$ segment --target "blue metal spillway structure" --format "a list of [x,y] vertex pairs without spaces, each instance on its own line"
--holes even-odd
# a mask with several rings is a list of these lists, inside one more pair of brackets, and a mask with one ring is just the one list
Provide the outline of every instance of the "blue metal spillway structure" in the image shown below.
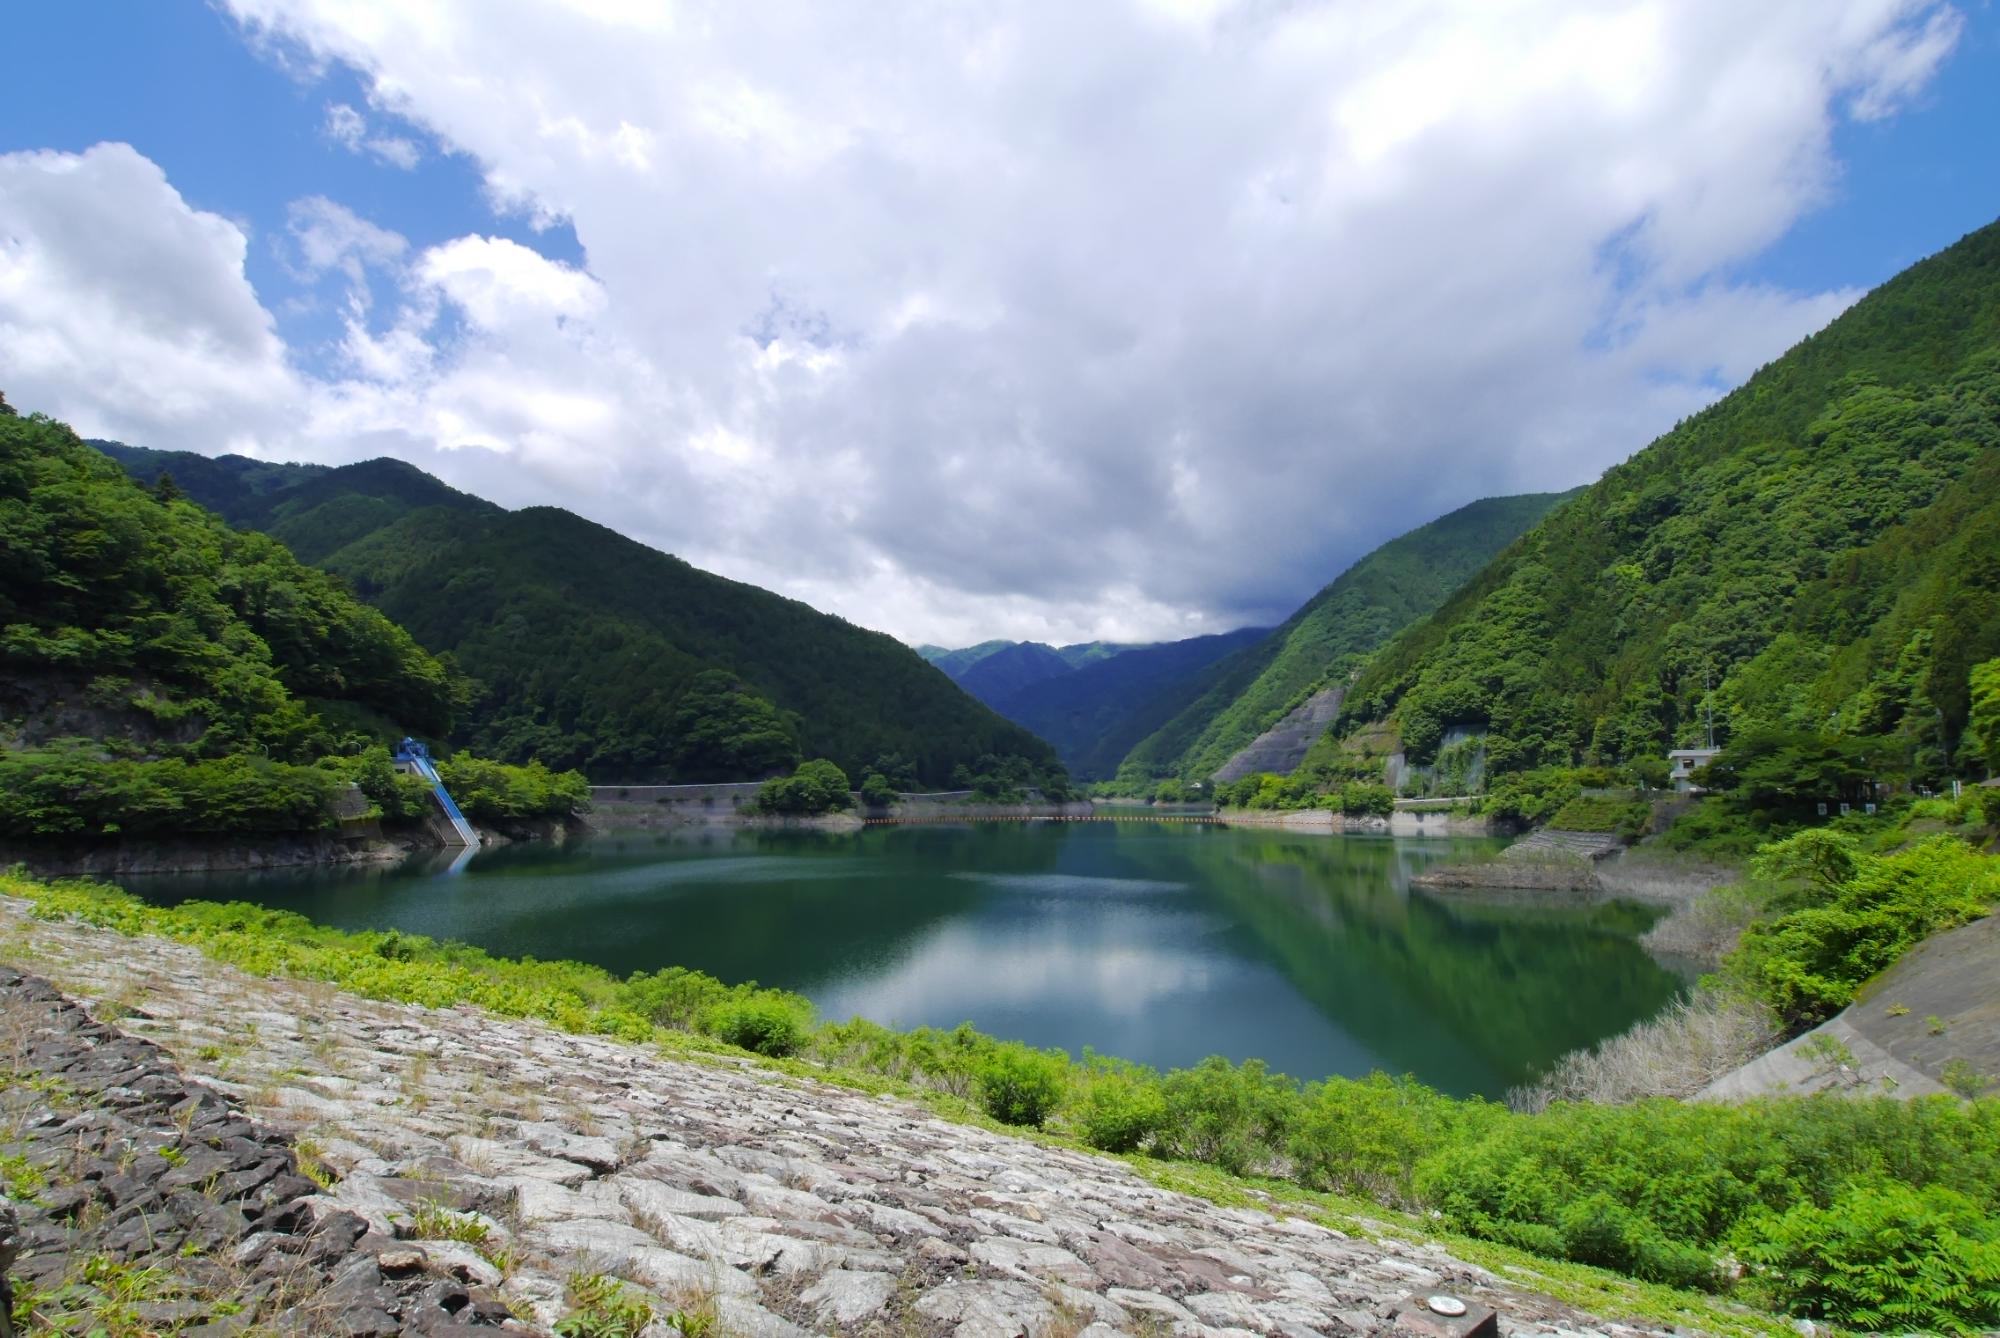
[[428,782],[433,794],[460,841],[470,851],[477,850],[480,844],[477,832],[466,819],[446,789],[429,757],[426,745],[407,736],[397,748],[394,759],[397,764],[407,767]]

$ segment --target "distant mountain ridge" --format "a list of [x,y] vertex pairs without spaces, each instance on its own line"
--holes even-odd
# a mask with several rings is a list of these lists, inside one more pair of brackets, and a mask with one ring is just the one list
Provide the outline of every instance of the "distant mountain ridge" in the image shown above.
[[1022,758],[1036,775],[1055,779],[1060,767],[1050,746],[973,700],[899,642],[756,587],[715,576],[561,509],[541,507],[512,511],[453,489],[413,466],[386,458],[330,469],[94,443],[144,483],[170,474],[176,488],[238,527],[270,533],[304,560],[338,575],[435,653],[447,654],[484,689],[456,730],[456,738],[488,756],[580,767],[598,781],[741,779],[786,768],[800,756],[828,756],[856,779],[879,759],[901,757],[924,783],[943,785],[960,765],[978,773],[982,759]]
[[993,640],[955,650],[927,644],[916,651],[984,702],[1054,745],[1067,767],[1081,779],[1107,779],[1129,747],[1186,703],[1199,673],[1224,654],[1267,635],[1264,629],[1245,630],[1166,643],[1123,643],[1099,641],[1053,646],[1046,643]]
[[[1317,692],[1343,678],[1389,638],[1439,607],[1459,586],[1545,515],[1577,492],[1492,497],[1471,503],[1377,547],[1339,575],[1273,632],[1210,666],[1191,701],[1133,746],[1116,769],[1120,779],[1136,784],[1169,777],[1193,781],[1211,778]],[[1281,755],[1295,759],[1299,749],[1288,742]]]
[[1036,681],[995,702],[996,709],[1053,744],[1072,773],[1085,780],[1109,779],[1130,749],[1187,704],[1200,689],[1203,673],[1220,659],[1270,636],[1268,629],[1248,628],[1226,633],[1138,647],[1086,663],[1068,673]]

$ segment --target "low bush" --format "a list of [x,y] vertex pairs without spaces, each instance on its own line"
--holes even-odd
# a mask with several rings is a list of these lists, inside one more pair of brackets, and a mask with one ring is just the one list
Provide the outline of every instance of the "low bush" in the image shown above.
[[1565,803],[1548,817],[1548,826],[1557,830],[1613,834],[1632,842],[1646,833],[1651,824],[1651,808],[1645,803],[1613,796],[1579,794]]
[[1362,781],[1355,781],[1342,786],[1337,793],[1336,807],[1344,814],[1355,816],[1388,816],[1394,811],[1395,795],[1386,785]]
[[1313,1084],[1304,1091],[1294,1116],[1283,1122],[1289,1129],[1288,1150],[1295,1179],[1312,1188],[1375,1197],[1411,1208],[1418,1204],[1413,1180],[1419,1163],[1436,1148],[1498,1111],[1481,1101],[1456,1102],[1414,1081],[1377,1073],[1361,1080],[1337,1080]]
[[435,763],[440,777],[463,813],[475,822],[516,819],[567,818],[588,809],[590,802],[589,784],[581,774],[575,771],[553,772],[537,760],[521,766],[500,763],[461,753]]
[[1175,1070],[1165,1076],[1161,1089],[1169,1115],[1156,1139],[1162,1155],[1212,1163],[1238,1175],[1270,1167],[1284,1147],[1297,1111],[1298,1086],[1290,1078],[1270,1074],[1260,1060],[1250,1060],[1236,1067],[1220,1056],[1211,1056],[1192,1069]]
[[1134,1152],[1146,1146],[1165,1126],[1169,1112],[1157,1073],[1150,1069],[1089,1055],[1073,1114],[1081,1138],[1092,1147],[1111,1152]]
[[1938,1183],[1918,1188],[1879,1177],[1846,1185],[1826,1206],[1806,1201],[1752,1222],[1742,1254],[1752,1266],[1751,1283],[1775,1309],[1872,1331],[1976,1333],[2000,1327],[2000,1231],[1990,1207]]
[[1778,901],[1776,918],[1748,927],[1727,967],[1731,976],[1797,1026],[1818,1022],[1851,1002],[1856,988],[1925,936],[1984,916],[2000,901],[2000,864],[1952,837],[1938,836],[1886,855],[1866,854],[1852,837],[1815,828],[1766,848],[1751,866],[1757,876],[1786,882],[1791,890]]
[[771,992],[762,992],[748,997],[736,998],[715,1006],[703,1017],[702,1030],[725,1042],[756,1053],[777,1057],[794,1054],[806,1046],[811,1026],[811,1007],[806,1001],[795,996],[778,996]]
[[848,779],[838,766],[824,759],[812,759],[799,764],[792,776],[771,779],[760,788],[754,802],[757,812],[775,815],[810,816],[842,811],[852,803]]
[[1053,1113],[1068,1087],[1069,1061],[1060,1051],[1038,1051],[1016,1042],[993,1045],[975,1064],[974,1077],[980,1106],[993,1118],[1009,1124],[1039,1128]]

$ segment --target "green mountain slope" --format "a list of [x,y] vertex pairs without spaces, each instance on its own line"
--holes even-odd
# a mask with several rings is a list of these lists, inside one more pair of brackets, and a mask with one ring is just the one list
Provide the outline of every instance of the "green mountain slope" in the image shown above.
[[1269,636],[1267,629],[1243,629],[1233,632],[1123,650],[1107,658],[1088,659],[1072,672],[1038,681],[994,702],[996,709],[1054,745],[1070,772],[1082,779],[1108,779],[1131,748],[1185,706],[1204,681],[1203,672],[1221,658]]
[[1134,644],[1099,641],[1053,646],[1037,642],[1026,643],[997,639],[956,650],[934,645],[921,645],[914,648],[922,658],[938,667],[954,680],[965,684],[968,675],[988,659],[1023,646],[1029,646],[1059,657],[1069,669],[1077,669],[1140,647]]
[[1438,607],[1460,584],[1570,494],[1531,494],[1476,501],[1369,552],[1264,639],[1215,664],[1193,701],[1132,748],[1118,769],[1121,777],[1137,781],[1161,777],[1204,779],[1319,687],[1348,673],[1362,657],[1400,630]]
[[86,684],[89,699],[113,717],[150,717],[158,730],[209,756],[252,746],[266,754],[304,760],[330,749],[329,727],[309,702],[373,712],[425,733],[448,727],[454,691],[447,670],[388,619],[266,536],[236,532],[197,506],[148,492],[53,419],[0,413],[0,656],[16,686],[28,678]]
[[1024,642],[1005,647],[983,658],[955,676],[960,687],[996,709],[1000,709],[1000,703],[1021,691],[1048,680],[1067,676],[1074,671],[1072,664],[1054,649],[1038,642]]
[[565,511],[540,507],[511,512],[458,492],[408,465],[386,460],[273,476],[259,463],[109,447],[142,480],[171,472],[177,486],[244,527],[267,531],[341,578],[435,652],[448,654],[481,688],[453,737],[490,756],[580,767],[596,781],[740,779],[787,767],[800,756],[826,756],[857,777],[878,758],[900,753],[927,783],[943,784],[957,765],[981,771],[981,757],[1022,757],[1039,773],[1058,767],[1049,746],[974,701],[902,644],[766,591],[704,572]]
[[927,645],[918,647],[916,653],[956,681],[966,672],[984,658],[1019,643],[997,639],[958,649]]
[[315,832],[332,826],[335,795],[347,779],[361,779],[372,800],[400,803],[385,751],[370,774],[361,755],[370,744],[411,731],[440,734],[448,728],[462,685],[401,628],[266,535],[239,532],[169,488],[148,491],[54,420],[17,415],[0,404],[0,837],[47,841]]
[[1387,719],[1414,761],[1429,757],[1450,725],[1485,729],[1489,767],[1498,772],[1580,760],[1632,761],[1699,739],[1705,706],[1713,706],[1719,739],[1772,728],[1887,737],[1886,757],[1921,781],[1953,770],[1966,720],[1968,666],[2000,652],[2000,224],[1993,225],[1899,275],[1721,401],[1677,426],[1525,535],[1425,622],[1403,632],[1371,661],[1348,696],[1342,730]]

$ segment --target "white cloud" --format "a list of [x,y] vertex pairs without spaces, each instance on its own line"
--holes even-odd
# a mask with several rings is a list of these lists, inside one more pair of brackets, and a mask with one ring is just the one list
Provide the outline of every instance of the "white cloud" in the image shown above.
[[[371,107],[472,156],[501,206],[575,226],[587,272],[500,238],[463,237],[414,250],[329,202],[303,202],[292,223],[304,269],[394,276],[394,309],[351,302],[338,382],[271,382],[269,399],[226,420],[270,450],[339,458],[391,450],[501,501],[562,503],[697,562],[913,638],[1165,636],[1278,617],[1369,546],[1475,496],[1588,479],[1839,311],[1855,294],[1748,287],[1729,276],[1837,187],[1831,134],[1840,117],[1880,118],[1920,92],[1957,37],[1957,13],[1933,0],[1630,0],[1620,5],[1446,0],[1390,7],[1343,3],[1025,4],[984,11],[815,3],[670,9],[606,1],[406,6],[378,0],[229,0],[259,42],[306,68],[342,61],[361,73]],[[341,104],[327,133],[364,150],[375,137],[364,114]],[[216,294],[246,292],[239,271],[208,275]],[[188,212],[153,170],[157,210]],[[79,370],[65,403],[90,406],[91,377]],[[259,311],[260,364],[283,365]],[[186,293],[191,320],[218,297]]]
[[422,160],[422,152],[416,142],[406,137],[386,134],[371,134],[367,118],[350,104],[336,103],[328,106],[323,128],[328,137],[352,153],[364,154],[405,171],[413,170]]
[[393,265],[408,249],[407,238],[360,218],[349,209],[324,197],[317,196],[295,201],[288,210],[288,229],[296,246],[302,275],[310,280],[336,268],[357,284],[368,267]]
[[22,153],[0,155],[0,363],[13,404],[66,417],[88,432],[121,436],[170,449],[247,450],[286,440],[285,417],[304,395],[269,316],[243,275],[247,238],[235,224],[187,205],[157,166],[124,144],[102,144],[82,154]]

